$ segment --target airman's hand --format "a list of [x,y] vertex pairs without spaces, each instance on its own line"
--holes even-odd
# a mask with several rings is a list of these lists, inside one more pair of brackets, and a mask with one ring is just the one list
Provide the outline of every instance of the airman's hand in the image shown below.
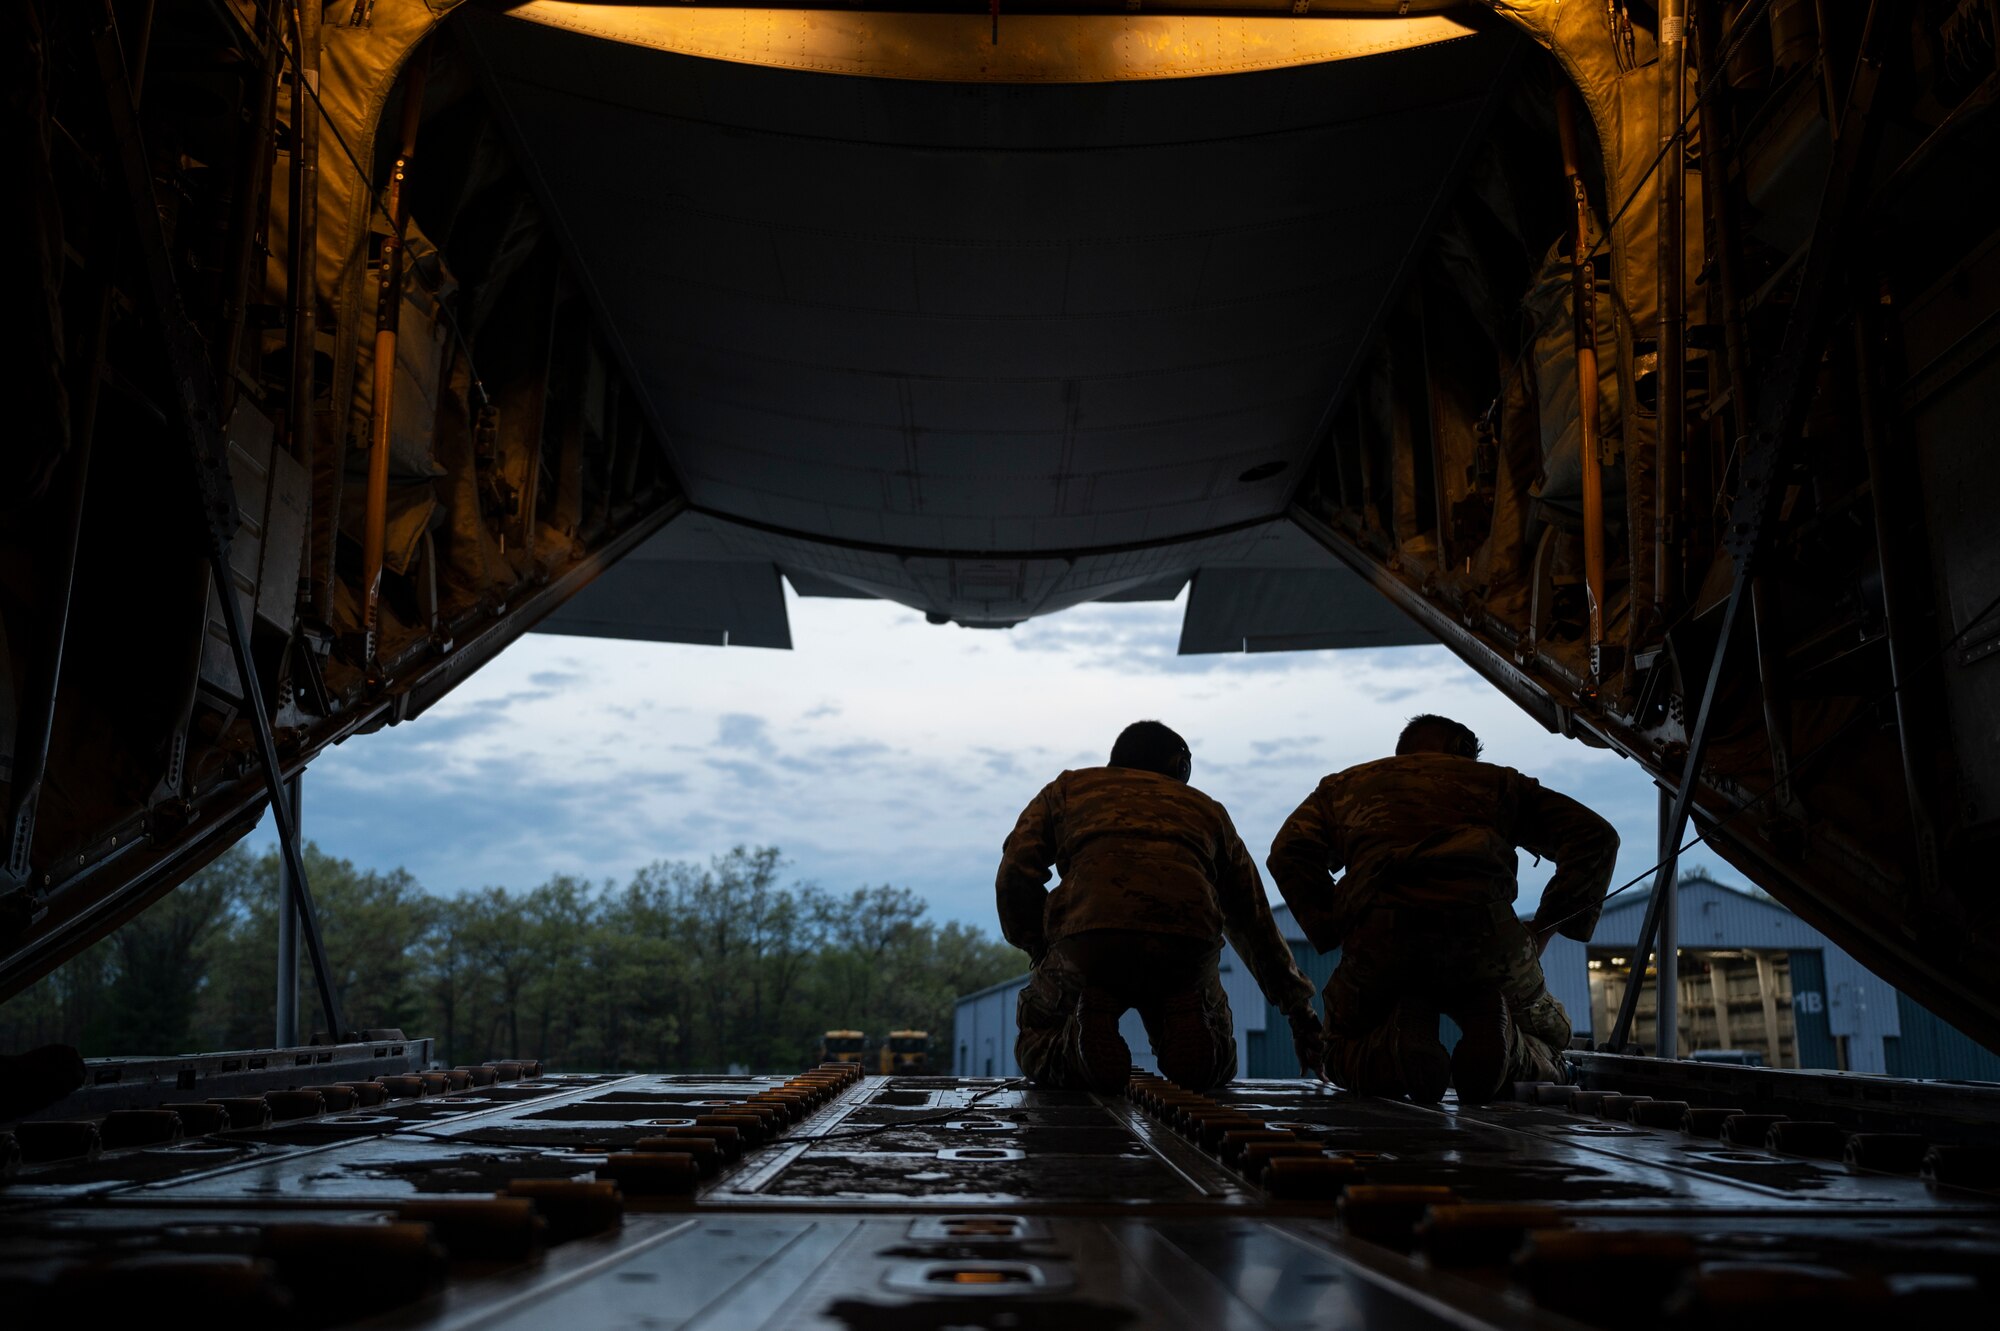
[[1311,1006],[1307,1005],[1286,1014],[1291,1030],[1295,1052],[1305,1074],[1323,1080],[1325,1079],[1324,1064],[1326,1044],[1324,1028],[1317,1014]]

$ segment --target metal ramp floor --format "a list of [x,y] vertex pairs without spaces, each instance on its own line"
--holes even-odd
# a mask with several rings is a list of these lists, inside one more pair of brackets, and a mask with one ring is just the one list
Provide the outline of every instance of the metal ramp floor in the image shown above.
[[[1125,1098],[1041,1091],[1010,1080],[827,1073],[819,1077],[555,1076],[493,1084],[24,1167],[0,1189],[0,1289],[16,1307],[158,1313],[181,1299],[212,1324],[356,1323],[411,1328],[1038,1328],[1233,1328],[1734,1325],[1787,1316],[1899,1311],[1930,1317],[1987,1307],[2000,1263],[2000,1193],[1923,1178],[1914,1153],[1879,1133],[1878,1170],[1826,1157],[1852,1136],[1803,1130],[1778,1137],[1816,1158],[1632,1121],[1631,1106],[1565,1088],[1474,1109],[1418,1108],[1297,1081],[1242,1081],[1208,1098],[1141,1080]],[[1963,1182],[1981,1182],[1977,1154],[1959,1160]]]

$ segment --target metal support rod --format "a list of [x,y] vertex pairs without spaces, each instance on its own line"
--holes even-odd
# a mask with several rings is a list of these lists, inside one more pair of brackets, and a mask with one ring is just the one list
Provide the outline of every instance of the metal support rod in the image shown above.
[[405,83],[400,152],[392,167],[385,204],[391,227],[381,246],[379,289],[373,359],[373,393],[362,550],[364,659],[372,667],[378,655],[381,588],[385,559],[387,508],[398,331],[404,272],[405,235],[408,222],[402,188],[412,156],[423,102],[427,62],[421,54],[413,63]]
[[1659,314],[1657,356],[1657,449],[1655,515],[1658,549],[1654,567],[1656,610],[1671,623],[1679,608],[1684,556],[1682,549],[1683,474],[1682,457],[1686,442],[1685,344],[1686,340],[1685,204],[1686,158],[1683,124],[1686,117],[1686,0],[1659,0],[1660,141],[1664,158],[1661,176],[1658,235]]
[[[285,783],[267,706],[252,653],[249,627],[232,579],[230,537],[211,524],[208,554],[239,678],[245,710],[252,727],[287,875],[289,896],[313,964],[318,995],[329,1038],[339,1041],[345,1030],[304,866],[297,826],[288,807]],[[219,435],[213,441],[221,467],[228,467]]]
[[239,522],[225,442],[215,412],[213,377],[201,339],[187,313],[174,274],[142,133],[130,92],[109,0],[93,21],[90,36],[96,55],[115,162],[127,206],[147,303],[161,340],[168,380],[173,386],[178,419],[193,467],[207,554],[236,668],[245,714],[250,723],[282,852],[293,875],[292,888],[329,1033],[337,1038],[344,1029],[305,875],[294,823],[286,806],[283,776],[267,705],[259,679],[243,602],[234,585],[229,551]]
[[1584,560],[1588,630],[1589,668],[1593,684],[1602,682],[1606,572],[1606,558],[1598,397],[1599,380],[1596,337],[1596,281],[1590,253],[1593,247],[1591,209],[1581,170],[1581,155],[1576,124],[1575,92],[1565,83],[1557,82],[1556,106],[1563,167],[1573,204],[1572,273],[1573,342],[1577,382],[1579,441],[1582,487]]
[[1907,687],[1920,667],[1912,658],[1912,585],[1901,553],[1903,542],[1915,536],[1908,529],[1918,524],[1896,522],[1902,482],[1886,455],[1885,428],[1875,342],[1881,335],[1878,315],[1864,304],[1853,329],[1860,432],[1868,467],[1882,594],[1884,627],[1893,692],[1899,754],[1910,815],[1919,892],[1926,895],[1936,892],[1940,877],[1938,839],[1915,715],[1920,691]]
[[1794,810],[1794,794],[1790,786],[1791,769],[1790,732],[1782,653],[1777,632],[1776,590],[1767,576],[1753,576],[1749,589],[1751,618],[1756,647],[1761,713],[1770,753],[1774,807],[1785,812]]
[[[295,903],[290,859],[281,856],[279,864],[279,892],[276,904],[277,924],[277,953],[274,1048],[288,1048],[299,1044],[298,1002],[299,916]],[[298,774],[285,783],[285,797],[295,832],[302,827],[302,774]]]
[[1671,884],[1677,873],[1678,849],[1686,827],[1710,731],[1715,702],[1735,628],[1741,617],[1746,580],[1741,570],[1747,561],[1739,559],[1739,571],[1722,611],[1722,623],[1688,747],[1680,781],[1673,794],[1671,809],[1661,826],[1662,854],[1655,871],[1648,904],[1631,957],[1631,972],[1608,1040],[1612,1053],[1622,1050],[1628,1042],[1640,992]]
[[1822,194],[1798,289],[1776,358],[1755,412],[1755,427],[1743,442],[1739,489],[1731,516],[1728,546],[1734,565],[1730,591],[1722,608],[1717,640],[1669,818],[1668,851],[1656,870],[1652,894],[1635,943],[1631,975],[1608,1041],[1615,1051],[1628,1041],[1639,989],[1665,901],[1664,884],[1674,872],[1708,740],[1718,688],[1777,506],[1781,468],[1816,388],[1819,359],[1835,314],[1834,297],[1847,288],[1833,279],[1845,261],[1852,220],[1880,129],[1871,113],[1883,66],[1875,45],[1881,39],[1881,5],[1871,4],[1838,138]]
[[[1677,908],[1678,874],[1674,872],[1666,876],[1659,928],[1655,1053],[1658,1057],[1675,1058],[1679,1056],[1678,1011],[1679,988]],[[1676,859],[1677,835],[1670,838],[1669,820],[1672,813],[1672,797],[1662,786],[1658,793],[1658,855],[1663,860]]]

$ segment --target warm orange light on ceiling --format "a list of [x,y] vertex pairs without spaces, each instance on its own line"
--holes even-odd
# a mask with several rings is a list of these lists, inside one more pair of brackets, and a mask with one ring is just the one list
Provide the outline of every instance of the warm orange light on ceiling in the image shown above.
[[1379,16],[1114,14],[1004,14],[996,44],[986,13],[945,14],[654,6],[531,0],[508,11],[512,17],[612,40],[688,55],[823,73],[966,83],[1083,83],[1193,77],[1281,68],[1393,52],[1464,37],[1473,29],[1444,15]]

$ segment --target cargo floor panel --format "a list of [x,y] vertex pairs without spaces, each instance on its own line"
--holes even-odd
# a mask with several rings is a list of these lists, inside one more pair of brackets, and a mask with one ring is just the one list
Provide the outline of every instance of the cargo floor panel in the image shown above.
[[[1776,1270],[1822,1301],[1852,1272],[1923,1302],[1926,1318],[1960,1309],[2000,1265],[2000,1194],[1760,1150],[1528,1103],[1422,1108],[1300,1081],[1240,1082],[1207,1098],[1045,1092],[1010,1080],[867,1076],[828,1095],[818,1083],[779,1120],[744,1102],[785,1078],[633,1075],[541,1080],[527,1096],[489,1087],[26,1169],[0,1188],[0,1288],[57,1300],[105,1270],[169,1298],[175,1280],[270,1269],[287,1282],[359,1261],[371,1275],[339,1318],[416,1331],[645,1326],[670,1331],[767,1328],[1004,1329],[1576,1328],[1564,1253],[1610,1289],[1717,1273]],[[707,1112],[730,1114],[747,1130],[740,1154],[696,1182],[650,1189],[616,1153]],[[1273,1150],[1226,1160],[1221,1147],[1248,1142]],[[1617,1323],[1613,1299],[1580,1323]]]
[[921,1109],[895,1104],[906,1097],[899,1078],[892,1087],[866,1093],[816,1136],[792,1142],[781,1156],[723,1181],[703,1197],[708,1204],[886,1204],[932,1208],[978,1205],[1070,1206],[1191,1205],[1227,1198],[1240,1191],[1218,1167],[1178,1139],[1161,1139],[1152,1125],[1133,1120],[1126,1105],[1077,1092],[1040,1091],[1009,1085],[968,1106],[966,1096],[950,1091],[921,1092],[943,1104]]
[[[482,1308],[476,1296],[461,1298],[440,1317],[417,1316],[392,1325],[476,1326],[497,1331],[541,1331],[555,1318],[574,1326],[643,1326],[662,1331],[758,1331],[763,1328],[888,1331],[922,1328],[1033,1328],[1037,1331],[1116,1331],[1158,1327],[1295,1329],[1363,1325],[1355,1277],[1331,1250],[1263,1223],[1204,1227],[1142,1219],[1058,1218],[1039,1222],[1022,1239],[964,1241],[908,1217],[794,1216],[695,1218],[677,1229],[631,1237],[626,1250],[558,1288]],[[1403,1324],[1444,1327],[1441,1318]]]
[[1241,1083],[1216,1097],[1221,1103],[1297,1131],[1336,1152],[1366,1154],[1370,1182],[1451,1186],[1468,1202],[1546,1202],[1564,1206],[1625,1205],[1771,1208],[1789,1206],[1993,1211],[2000,1197],[1927,1184],[1917,1178],[1851,1168],[1840,1162],[1745,1149],[1667,1129],[1643,1128],[1536,1107],[1502,1103],[1472,1108],[1426,1108],[1340,1092],[1329,1086],[1285,1093],[1255,1083]]

